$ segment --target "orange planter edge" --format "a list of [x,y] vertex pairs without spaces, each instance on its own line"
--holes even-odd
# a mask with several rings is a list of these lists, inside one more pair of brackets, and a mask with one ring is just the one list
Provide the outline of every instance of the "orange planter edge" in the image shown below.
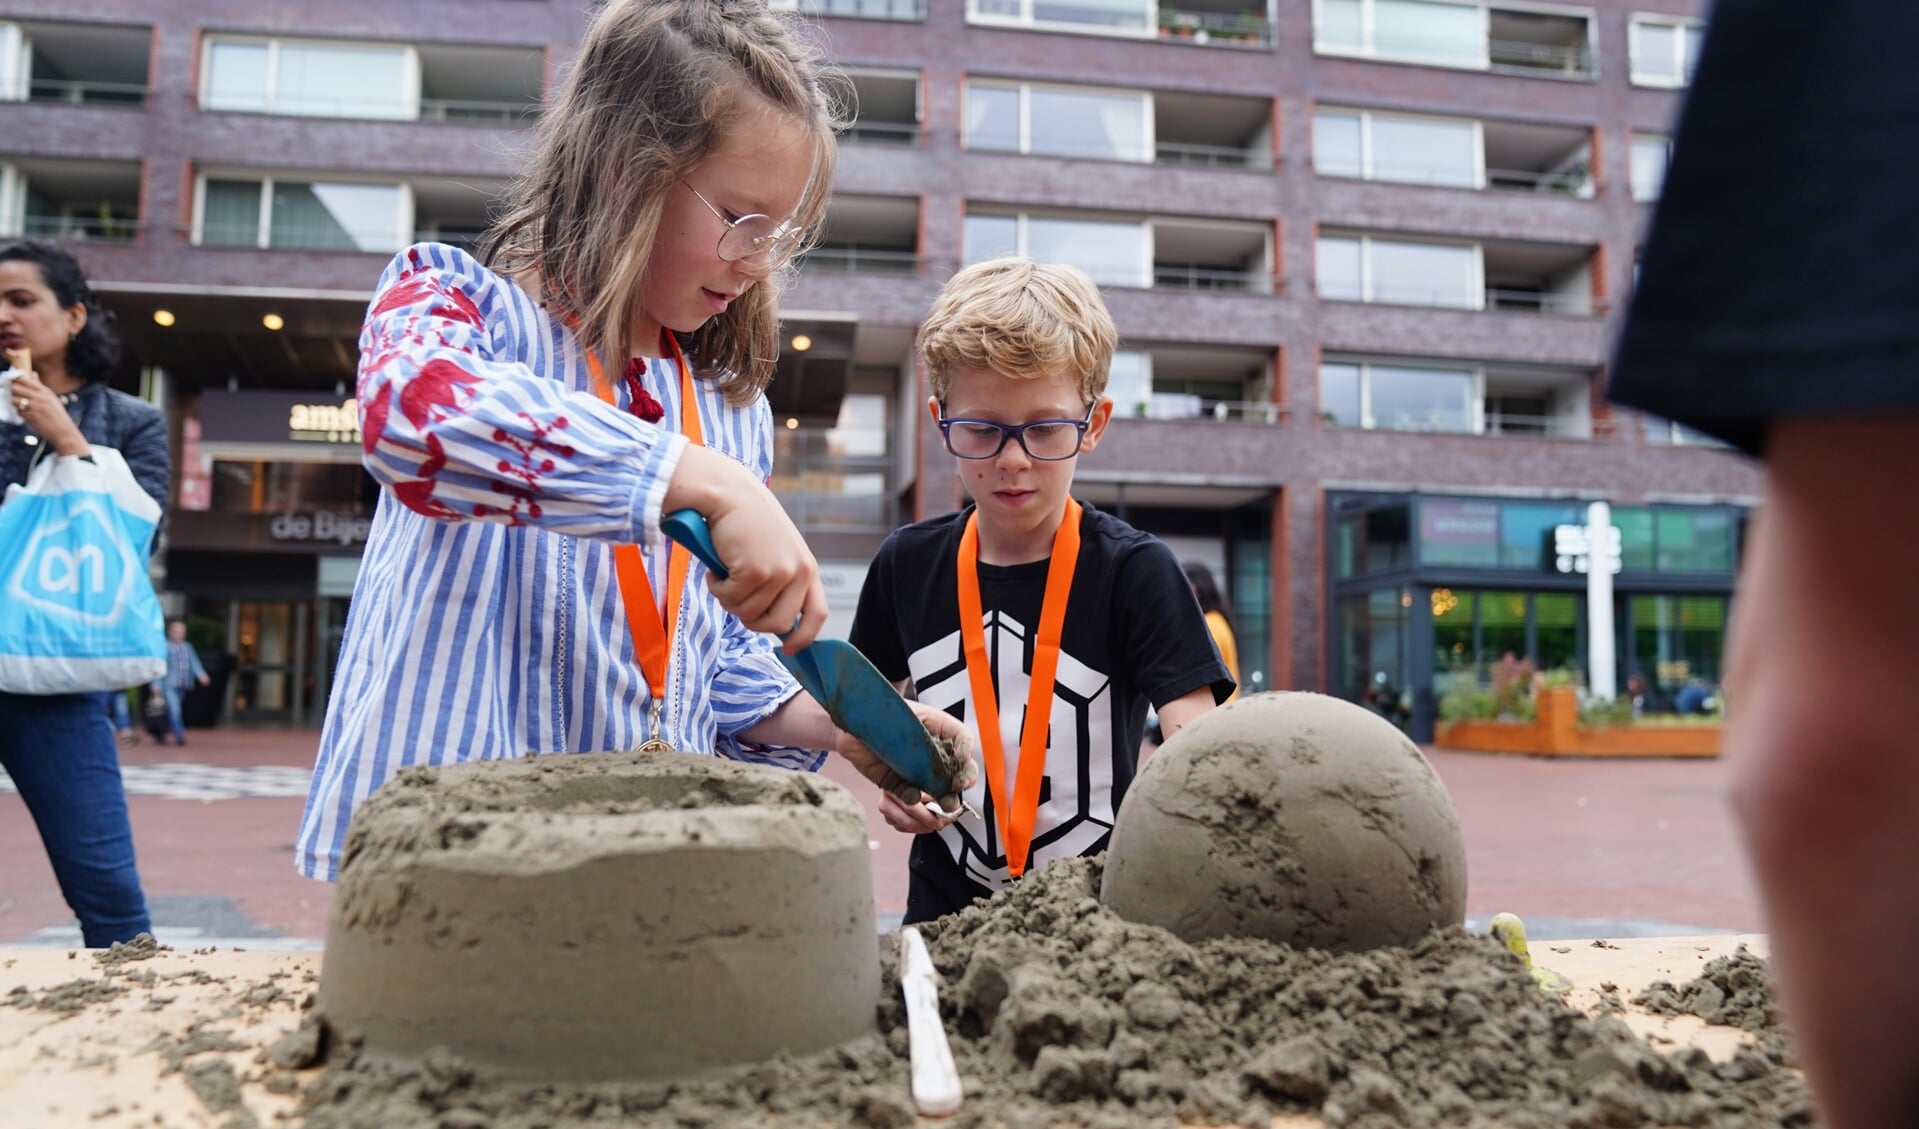
[[1439,724],[1434,735],[1436,747],[1497,754],[1602,758],[1661,757],[1670,758],[1711,758],[1719,754],[1722,727],[1715,725],[1619,725],[1593,728],[1577,725],[1577,697],[1571,689],[1555,688],[1540,693],[1537,721],[1528,722],[1466,721]]

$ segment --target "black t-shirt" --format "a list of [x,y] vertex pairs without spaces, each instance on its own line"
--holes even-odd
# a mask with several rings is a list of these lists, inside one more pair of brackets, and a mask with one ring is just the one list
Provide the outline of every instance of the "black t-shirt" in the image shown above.
[[1728,0],[1716,6],[1641,265],[1641,278],[1619,348],[1610,395],[1617,400],[1691,425],[1755,453],[1763,451],[1768,424],[1784,418],[1919,412],[1919,353],[1919,224],[1912,221],[1919,180],[1919,6],[1907,0]]
[[[1080,549],[1063,625],[1047,761],[1027,873],[1055,860],[1102,851],[1123,794],[1133,779],[1148,709],[1207,686],[1221,702],[1234,688],[1177,558],[1161,541],[1089,506],[1083,506]],[[975,724],[958,614],[957,552],[970,508],[896,530],[881,547],[868,572],[849,640],[890,680],[911,679],[918,700]],[[1018,565],[977,567],[988,655],[994,665],[1008,788],[1017,777],[1019,743],[1049,560]],[[1011,879],[985,779],[966,796],[984,820],[966,816],[940,833],[918,836],[911,851],[908,923],[940,916],[1004,886]]]

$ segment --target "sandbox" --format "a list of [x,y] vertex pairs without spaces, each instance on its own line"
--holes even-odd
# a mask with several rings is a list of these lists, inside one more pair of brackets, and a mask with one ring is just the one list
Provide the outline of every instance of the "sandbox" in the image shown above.
[[493,1070],[540,1080],[679,1078],[726,1065],[819,1050],[873,1032],[880,980],[867,833],[860,806],[846,791],[824,778],[688,755],[595,754],[460,765],[402,773],[355,814],[328,927],[317,1009],[334,1031],[362,1038],[366,1054],[412,1060],[437,1046]]

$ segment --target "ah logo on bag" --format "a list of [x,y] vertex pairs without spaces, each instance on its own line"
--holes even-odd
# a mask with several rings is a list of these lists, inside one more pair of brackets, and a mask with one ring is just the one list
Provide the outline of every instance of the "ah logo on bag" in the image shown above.
[[135,590],[135,580],[144,578],[143,563],[125,537],[121,522],[108,512],[109,498],[103,495],[80,495],[69,500],[64,517],[35,528],[20,562],[9,579],[7,594],[43,611],[99,627],[111,627],[122,620]]

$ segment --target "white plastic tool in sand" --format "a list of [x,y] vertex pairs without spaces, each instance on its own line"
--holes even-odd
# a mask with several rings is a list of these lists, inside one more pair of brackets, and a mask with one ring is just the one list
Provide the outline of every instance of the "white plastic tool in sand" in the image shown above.
[[908,1017],[912,1096],[920,1115],[947,1116],[959,1111],[962,1097],[961,1082],[939,1013],[936,983],[937,975],[920,932],[911,926],[901,929],[901,984]]

